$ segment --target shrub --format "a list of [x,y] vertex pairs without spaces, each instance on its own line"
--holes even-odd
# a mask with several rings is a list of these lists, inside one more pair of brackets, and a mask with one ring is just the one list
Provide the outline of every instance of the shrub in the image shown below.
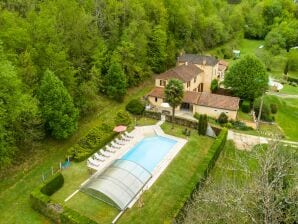
[[105,123],[103,123],[99,126],[94,128],[83,138],[76,144],[68,150],[68,154],[67,155],[72,159],[77,162],[83,161],[91,155],[97,150],[105,145],[114,138],[117,134],[118,133],[113,132],[112,127]]
[[64,180],[64,179],[61,173],[57,173],[51,177],[44,183],[43,183],[33,190],[30,195],[30,203],[32,208],[49,218],[58,223],[59,223],[60,217],[59,219],[60,214],[63,210],[63,207],[59,204],[54,202],[50,199],[49,195],[51,195],[61,188],[63,186]]
[[141,115],[144,111],[145,110],[145,106],[143,102],[141,100],[137,99],[134,99],[130,101],[126,106],[126,110],[133,114],[137,115]]
[[131,122],[131,117],[128,112],[124,111],[119,111],[116,116],[115,119],[115,124],[118,125],[126,125],[128,126]]
[[198,130],[199,135],[206,135],[207,128],[208,124],[208,120],[207,115],[200,115],[199,119]]
[[96,224],[98,223],[94,221],[85,216],[82,215],[74,210],[67,207],[64,207],[64,209],[63,214],[62,212],[60,216],[61,218],[61,223],[64,224]]
[[161,119],[161,113],[160,112],[150,111],[144,111],[144,116],[154,119],[159,120]]
[[232,127],[238,130],[242,130],[245,131],[249,130],[253,130],[253,129],[252,127],[248,127],[244,122],[238,121],[231,121],[231,124],[234,126]]
[[221,124],[224,124],[228,122],[228,117],[223,111],[219,116],[218,118],[218,122]]
[[251,108],[250,107],[250,102],[248,101],[243,101],[241,107],[242,112],[247,113],[249,113]]
[[277,108],[277,104],[272,103],[271,105],[270,103],[271,113],[276,114],[278,109]]
[[213,93],[217,91],[219,86],[218,81],[217,79],[213,79],[211,83],[211,92]]
[[53,194],[62,187],[64,183],[64,179],[62,174],[60,172],[56,174],[51,178],[47,181],[46,181],[44,185],[40,190],[43,194],[50,196]]
[[[270,117],[271,111],[270,106],[267,101],[264,100],[263,103],[261,115],[261,120],[267,121],[271,122],[272,121],[271,116]],[[256,101],[255,99],[254,105],[254,109],[257,119],[258,117],[260,108],[261,100],[259,97]]]

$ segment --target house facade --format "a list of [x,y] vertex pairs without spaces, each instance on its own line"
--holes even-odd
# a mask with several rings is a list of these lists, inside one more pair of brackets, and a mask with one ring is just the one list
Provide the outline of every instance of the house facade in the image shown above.
[[240,99],[237,97],[224,96],[210,93],[210,89],[211,81],[216,78],[218,79],[222,68],[217,60],[210,56],[202,56],[196,57],[192,55],[187,55],[187,57],[178,58],[178,65],[176,67],[156,76],[155,81],[155,88],[151,90],[147,97],[152,109],[156,111],[171,113],[171,109],[165,101],[164,90],[170,79],[178,79],[183,83],[184,91],[184,95],[182,103],[176,109],[176,114],[187,114],[192,117],[195,113],[204,114],[216,118],[223,112],[231,119],[236,119]]

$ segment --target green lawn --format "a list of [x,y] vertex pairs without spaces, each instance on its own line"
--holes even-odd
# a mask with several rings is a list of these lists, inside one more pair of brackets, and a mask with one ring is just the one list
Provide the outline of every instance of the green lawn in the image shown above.
[[[199,136],[195,130],[193,130],[187,144],[172,162],[151,188],[142,195],[143,206],[138,206],[138,202],[132,209],[130,209],[120,218],[119,223],[128,223],[126,224],[135,223],[171,223],[173,218],[182,206],[185,200],[191,192],[201,174],[197,169],[198,165],[207,153],[213,141],[211,138]],[[185,127],[177,126],[173,129],[171,129],[171,124],[166,123],[161,126],[166,133],[180,137],[184,137],[182,132]]]
[[280,92],[280,93],[287,94],[293,94],[298,95],[298,87],[296,87],[289,85],[285,84],[283,87],[283,88]]
[[297,136],[298,130],[298,99],[285,99],[279,98],[275,96],[266,96],[265,99],[271,103],[276,103],[278,106],[278,111],[276,115],[275,114],[275,119],[278,125],[282,128],[287,139],[292,140],[298,140],[298,134]]
[[61,141],[50,139],[46,140],[30,152],[24,153],[25,162],[18,166],[14,166],[14,169],[7,170],[1,174],[0,189],[0,216],[1,224],[21,223],[23,224],[50,223],[46,218],[32,209],[29,204],[29,194],[41,181],[42,173],[50,170],[51,166],[58,166],[59,162],[64,160],[67,149],[77,142],[88,133],[88,131],[99,124],[104,120],[112,121],[117,111],[124,109],[127,103],[130,99],[144,96],[153,87],[154,83],[152,80],[149,80],[142,85],[129,91],[123,103],[116,102],[100,96],[98,111],[94,114],[81,120],[77,132],[69,139]]
[[252,116],[250,113],[245,113],[240,110],[239,110],[237,114],[237,119],[241,120],[252,121],[253,121]]

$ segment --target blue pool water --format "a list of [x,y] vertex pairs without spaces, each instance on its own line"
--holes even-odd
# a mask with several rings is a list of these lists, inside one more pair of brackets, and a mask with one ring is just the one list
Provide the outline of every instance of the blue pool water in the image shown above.
[[145,138],[126,153],[122,158],[123,159],[132,161],[137,163],[142,166],[149,171],[152,172],[153,170],[157,165],[165,156],[172,148],[177,142],[177,141],[168,138],[157,136],[153,136],[155,137],[149,137]]

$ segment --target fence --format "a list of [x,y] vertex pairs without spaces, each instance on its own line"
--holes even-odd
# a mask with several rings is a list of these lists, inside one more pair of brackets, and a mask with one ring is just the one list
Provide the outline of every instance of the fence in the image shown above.
[[55,165],[53,166],[52,166],[48,169],[46,171],[42,172],[42,174],[41,178],[44,183],[48,178],[52,176],[58,172],[62,171],[64,169],[68,168],[70,165],[70,159],[69,157],[63,162],[58,162],[60,163]]

